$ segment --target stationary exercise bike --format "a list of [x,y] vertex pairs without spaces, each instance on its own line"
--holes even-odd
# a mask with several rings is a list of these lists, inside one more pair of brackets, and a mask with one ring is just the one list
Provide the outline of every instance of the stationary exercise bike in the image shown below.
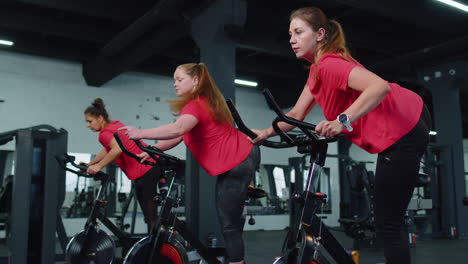
[[[319,181],[321,170],[325,162],[327,152],[328,144],[337,140],[337,138],[328,138],[322,137],[315,133],[315,125],[293,119],[285,115],[281,110],[268,90],[264,90],[264,95],[271,108],[275,111],[277,115],[272,124],[275,131],[281,138],[281,142],[276,142],[265,140],[262,145],[273,148],[280,148],[297,147],[297,151],[302,154],[310,154],[310,167],[305,190],[301,195],[297,193],[293,195],[293,202],[298,204],[297,206],[302,208],[300,217],[295,224],[290,227],[282,247],[282,255],[274,260],[273,264],[325,264],[330,263],[322,252],[322,247],[326,249],[330,256],[339,264],[358,264],[358,253],[354,251],[350,252],[343,248],[317,215],[325,203],[327,196],[321,193],[316,192]],[[235,121],[240,131],[253,138],[258,136],[245,126],[233,104],[232,101],[228,100],[228,105]],[[304,133],[299,135],[289,135],[282,131],[278,126],[278,122],[285,122],[298,128]]]
[[[224,256],[226,251],[222,248],[213,248],[204,246],[191,232],[187,227],[184,221],[180,220],[172,209],[179,206],[181,201],[175,194],[173,187],[176,177],[174,169],[180,165],[182,161],[176,157],[166,154],[152,146],[143,146],[139,141],[135,141],[138,146],[143,151],[149,154],[158,163],[152,163],[152,165],[161,167],[165,172],[165,174],[170,180],[169,188],[166,197],[158,196],[154,199],[161,207],[156,222],[153,227],[150,235],[137,242],[129,251],[124,260],[124,264],[134,264],[138,263],[145,264],[179,264],[188,263],[194,261],[200,261],[200,263],[219,264],[225,263]],[[249,187],[248,194],[249,199],[264,197],[267,194],[260,189]],[[140,158],[126,149],[116,132],[114,136],[117,142],[124,153],[140,161]],[[189,249],[185,248],[189,245]]]
[[[86,173],[87,166],[81,165],[75,163],[75,157],[67,154],[56,156],[56,159],[62,168],[75,174],[87,178],[92,178],[101,182],[99,189],[94,201],[91,211],[84,227],[84,230],[72,237],[67,245],[65,254],[68,263],[73,264],[85,264],[89,263],[104,264],[114,263],[115,259],[115,249],[118,245],[122,247],[122,255],[124,255],[139,238],[133,237],[117,228],[102,212],[102,208],[106,206],[107,202],[104,198],[104,194],[110,181],[110,176],[103,172],[99,172],[94,175]],[[105,226],[117,237],[118,243],[117,245],[110,235],[108,234],[99,227],[98,220]],[[67,167],[68,163],[72,165],[74,169]]]

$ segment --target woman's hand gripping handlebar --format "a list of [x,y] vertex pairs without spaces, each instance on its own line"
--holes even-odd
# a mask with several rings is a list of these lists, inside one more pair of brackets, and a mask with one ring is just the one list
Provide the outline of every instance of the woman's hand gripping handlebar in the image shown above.
[[176,157],[165,153],[157,148],[153,146],[147,145],[149,146],[144,146],[140,140],[133,140],[135,143],[142,151],[147,153],[154,161],[147,160],[149,159],[144,160],[136,154],[131,152],[126,148],[121,139],[118,133],[114,133],[114,137],[119,146],[124,153],[129,156],[144,164],[155,166],[161,166],[173,168],[181,166],[183,163],[183,161]]
[[[262,145],[272,148],[287,148],[297,146],[304,146],[313,144],[319,142],[327,143],[336,141],[337,137],[329,138],[319,136],[315,131],[316,125],[297,120],[289,117],[284,114],[281,109],[275,101],[269,90],[265,89],[263,93],[269,105],[275,112],[277,116],[272,123],[272,127],[279,136],[282,142],[276,142],[268,140],[263,141]],[[240,131],[253,139],[257,137],[257,135],[245,125],[241,118],[232,101],[228,98],[227,104]],[[284,122],[297,127],[305,134],[303,135],[290,135],[281,130],[278,125],[279,122]]]
[[[88,178],[92,178],[95,180],[101,180],[107,177],[108,177],[108,175],[101,171],[100,171],[95,174],[91,174],[87,173],[88,166],[87,165],[77,164],[75,162],[75,157],[71,156],[66,153],[63,153],[65,154],[55,156],[56,159],[60,166],[61,167],[67,171],[71,172],[79,176],[82,176]],[[69,163],[76,169],[69,168],[67,165]]]

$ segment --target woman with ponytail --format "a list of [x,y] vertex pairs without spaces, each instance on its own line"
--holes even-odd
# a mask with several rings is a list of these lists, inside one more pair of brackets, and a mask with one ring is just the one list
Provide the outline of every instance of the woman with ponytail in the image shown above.
[[[113,135],[116,132],[122,133],[118,129],[125,126],[119,121],[111,121],[107,112],[103,100],[97,97],[93,102],[84,112],[88,128],[95,132],[99,132],[98,140],[102,144],[103,148],[88,165],[87,173],[95,174],[110,163],[114,161],[130,180],[134,180],[135,194],[144,214],[144,219],[147,224],[148,232],[150,232],[151,228],[154,223],[156,214],[156,204],[152,201],[157,192],[156,190],[158,181],[160,181],[160,189],[165,180],[162,176],[159,168],[141,164],[133,158],[123,154]],[[141,152],[140,148],[132,141],[126,138],[123,134],[121,138],[125,146],[130,152],[137,153]]]
[[[260,162],[260,154],[258,146],[254,146],[243,134],[233,127],[233,120],[224,98],[209,73],[206,65],[199,63],[189,63],[178,66],[174,73],[174,87],[178,99],[171,101],[171,108],[178,117],[177,122],[150,129],[140,130],[133,127],[122,127],[130,139],[156,139],[160,140],[155,146],[163,151],[174,147],[183,140],[197,161],[209,175],[217,177],[215,193],[217,212],[225,241],[227,255],[229,263],[244,264],[244,246],[242,236],[243,223],[242,214],[247,194],[248,186],[251,181]],[[145,152],[139,156],[143,158],[149,157]]]
[[[316,103],[320,106],[326,119],[317,124],[316,132],[323,136],[332,137],[342,133],[358,146],[371,153],[378,153],[376,172],[376,205],[375,209],[377,229],[384,241],[384,253],[387,264],[410,264],[410,252],[407,236],[403,232],[405,212],[417,180],[420,160],[428,144],[431,121],[430,115],[422,100],[417,94],[394,83],[390,83],[366,69],[355,59],[350,54],[347,48],[343,31],[340,24],[334,20],[329,20],[318,7],[304,7],[291,12],[289,30],[291,47],[297,57],[309,61],[311,66],[307,82],[295,105],[287,115],[298,120],[303,120]],[[269,137],[276,135],[272,127],[262,130],[254,130],[259,136],[251,142],[258,144]],[[286,132],[294,127],[280,122],[280,128]]]

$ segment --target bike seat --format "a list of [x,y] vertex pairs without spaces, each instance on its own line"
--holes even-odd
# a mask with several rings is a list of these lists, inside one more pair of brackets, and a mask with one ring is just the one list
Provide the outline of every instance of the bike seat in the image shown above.
[[267,195],[265,191],[264,190],[259,188],[255,188],[254,186],[250,185],[249,184],[247,194],[248,198],[255,199],[261,198],[266,196]]

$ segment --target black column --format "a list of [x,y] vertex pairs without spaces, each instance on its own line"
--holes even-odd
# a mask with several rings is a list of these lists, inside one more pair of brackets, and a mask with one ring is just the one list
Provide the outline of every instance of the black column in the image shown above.
[[291,171],[295,171],[294,183],[290,183],[290,190],[289,203],[290,217],[289,222],[291,228],[299,219],[301,210],[300,206],[296,206],[292,199],[294,194],[301,194],[304,190],[304,173],[305,167],[304,169],[305,162],[304,157],[291,157],[288,159],[288,163],[291,169]]
[[436,208],[440,206],[441,218],[441,230],[444,235],[451,236],[458,235],[459,238],[468,238],[468,211],[463,206],[463,198],[465,194],[465,184],[463,152],[462,121],[460,106],[460,89],[467,86],[468,62],[454,62],[452,63],[442,64],[437,66],[420,70],[419,77],[429,89],[432,93],[433,102],[434,122],[433,126],[437,133],[436,144],[445,146],[447,150],[440,153],[440,162],[444,165],[440,167],[439,189],[441,193],[437,193],[439,204],[435,204]]
[[[192,20],[192,37],[197,44],[200,50],[200,61],[206,64],[218,87],[219,87],[225,98],[235,99],[235,87],[234,83],[235,75],[235,44],[228,36],[226,28],[239,27],[243,26],[245,19],[246,9],[246,5],[245,1],[226,0],[218,0]],[[206,243],[208,238],[214,236],[218,242],[218,246],[225,245],[221,235],[215,208],[215,188],[216,178],[208,176],[204,170],[200,168],[189,151],[187,151],[186,176],[186,198],[187,204],[186,208],[187,222],[194,234],[199,237],[202,242]]]
[[24,129],[19,131],[18,132],[16,137],[15,162],[15,174],[13,178],[13,186],[11,206],[11,238],[10,242],[11,256],[12,263],[24,264],[28,263],[28,251],[29,229],[30,207],[31,180],[33,156],[32,157],[33,147],[33,139],[31,130]]

